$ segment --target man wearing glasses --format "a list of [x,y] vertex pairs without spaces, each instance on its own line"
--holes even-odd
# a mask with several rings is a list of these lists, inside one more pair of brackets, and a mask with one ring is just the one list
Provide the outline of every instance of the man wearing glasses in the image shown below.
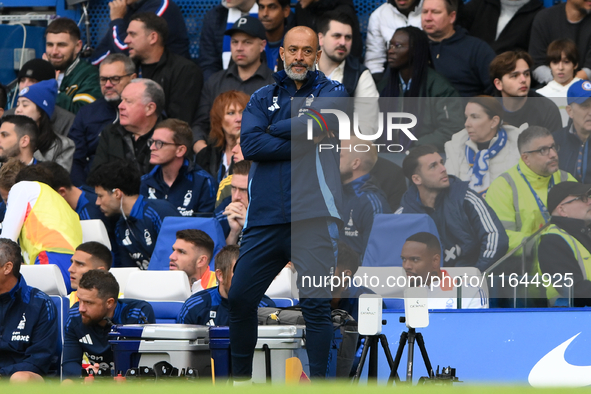
[[96,153],[91,167],[91,171],[95,169],[102,164],[115,159],[125,159],[135,163],[141,175],[148,173],[153,167],[150,161],[151,152],[147,142],[153,135],[154,128],[160,119],[165,103],[165,95],[159,84],[151,80],[139,78],[131,81],[121,93],[121,102],[118,106],[119,112],[119,120],[103,130],[100,136]]
[[118,118],[118,106],[121,101],[121,94],[132,79],[136,78],[135,65],[131,59],[123,54],[111,54],[102,61],[99,71],[99,81],[103,97],[88,105],[81,107],[67,136],[74,141],[76,148],[71,173],[72,183],[77,186],[84,184],[97,148],[101,131],[107,126],[114,123]]
[[552,215],[549,226],[543,233],[538,250],[541,273],[553,275],[552,285],[560,278],[564,280],[563,287],[550,287],[546,289],[546,294],[551,303],[558,297],[568,297],[570,289],[574,299],[574,306],[591,306],[591,283],[588,278],[591,274],[591,229],[587,226],[591,225],[591,204],[589,196],[591,185],[574,182],[563,182],[552,188],[548,196],[548,209]]
[[214,181],[209,173],[188,159],[192,153],[193,139],[192,131],[188,123],[177,119],[168,119],[157,124],[152,137],[147,141],[150,151],[150,164],[155,165],[152,171],[142,177],[141,183],[140,194],[149,199],[165,199],[172,203],[182,216],[194,216],[199,213],[212,213],[214,209],[215,199]]
[[493,181],[486,194],[486,201],[493,209],[502,223],[509,238],[509,251],[518,246],[524,238],[529,237],[550,220],[550,212],[547,205],[548,201],[548,192],[555,185],[565,181],[576,181],[573,176],[559,169],[559,161],[558,156],[559,146],[555,144],[554,138],[548,129],[538,126],[531,126],[518,137],[518,148],[521,156],[517,165],[513,167]]

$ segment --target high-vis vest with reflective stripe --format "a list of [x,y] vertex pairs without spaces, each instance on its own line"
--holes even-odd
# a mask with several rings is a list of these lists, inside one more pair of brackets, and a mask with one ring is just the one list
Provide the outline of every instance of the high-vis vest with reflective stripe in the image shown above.
[[33,206],[28,205],[23,226],[19,238],[20,245],[23,250],[25,259],[27,264],[33,264],[39,253],[43,251],[67,254],[73,254],[76,247],[82,243],[82,231],[79,218],[76,213],[60,195],[47,185],[39,182],[40,188],[40,193],[37,200]]
[[[487,192],[486,201],[493,209],[503,224],[509,238],[509,251],[520,244],[523,238],[531,235],[546,223],[545,222],[536,200],[529,187],[517,170],[516,165],[493,181]],[[551,177],[541,177],[534,173],[520,158],[519,162],[520,168],[544,204],[547,204],[548,186]],[[552,175],[555,184],[566,181],[577,181],[569,173],[559,170]]]
[[[581,270],[584,279],[587,280],[591,271],[591,253],[579,241],[564,230],[553,224],[551,224],[543,233],[543,235],[552,234],[561,236],[571,248]],[[546,287],[546,295],[549,300],[554,300],[559,297],[568,297],[568,289],[563,282],[563,287],[558,291],[552,286]],[[554,282],[554,278],[552,278],[552,285]]]

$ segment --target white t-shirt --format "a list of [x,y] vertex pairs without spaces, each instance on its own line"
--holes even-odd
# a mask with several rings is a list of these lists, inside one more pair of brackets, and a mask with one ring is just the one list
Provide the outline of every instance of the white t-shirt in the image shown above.
[[[535,91],[541,95],[551,99],[558,106],[561,116],[563,127],[567,125],[570,118],[567,113],[565,108],[567,105],[567,94],[570,86],[577,82],[581,80],[580,78],[574,78],[569,84],[565,86],[561,85],[554,80],[550,81],[547,85]],[[553,132],[558,130],[550,130]]]

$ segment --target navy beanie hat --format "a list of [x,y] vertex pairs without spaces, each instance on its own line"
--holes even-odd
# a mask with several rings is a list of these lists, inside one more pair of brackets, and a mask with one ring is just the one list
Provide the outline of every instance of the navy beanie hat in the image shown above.
[[39,82],[23,89],[19,92],[19,97],[23,97],[28,99],[33,102],[51,118],[54,112],[58,90],[57,81],[54,79]]

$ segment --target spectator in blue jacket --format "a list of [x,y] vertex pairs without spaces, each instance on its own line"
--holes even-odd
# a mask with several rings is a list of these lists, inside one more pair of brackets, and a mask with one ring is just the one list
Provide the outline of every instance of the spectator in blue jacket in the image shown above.
[[107,217],[120,215],[115,228],[115,235],[120,252],[121,266],[126,267],[138,267],[142,269],[147,269],[164,218],[168,216],[180,216],[178,211],[170,202],[158,199],[154,200],[146,199],[139,193],[141,181],[139,171],[130,162],[122,160],[114,160],[100,166],[89,175],[88,185],[94,187],[97,196],[96,203]]
[[[318,280],[330,275],[336,263],[336,247],[342,192],[338,167],[338,153],[336,149],[319,151],[317,144],[322,141],[337,144],[329,130],[338,130],[335,116],[326,116],[328,130],[312,123],[312,140],[308,140],[306,128],[308,116],[292,116],[292,110],[304,110],[312,105],[317,112],[324,108],[335,108],[334,99],[348,97],[344,85],[328,80],[315,66],[321,55],[316,33],[308,27],[295,27],[286,34],[280,54],[285,66],[283,71],[274,74],[275,84],[264,87],[254,93],[244,112],[241,134],[241,147],[245,159],[254,161],[249,176],[249,206],[233,284],[229,293],[230,315],[230,336],[234,382],[249,381],[252,376],[252,359],[257,337],[256,307],[273,279],[285,266],[289,260],[293,261],[300,277]],[[326,374],[329,351],[333,330],[330,314],[330,288],[308,286],[299,286],[303,316],[307,323],[307,350],[312,378],[321,378]]]
[[27,285],[24,278],[20,273],[20,267],[22,263],[21,250],[18,244],[8,239],[0,239],[0,318],[2,329],[0,336],[0,377],[10,377],[10,381],[43,381],[42,376],[47,375],[51,370],[55,373],[59,360],[58,342],[59,344],[57,312],[55,305],[51,299],[43,292]]
[[167,21],[170,31],[165,44],[170,51],[186,58],[190,58],[189,47],[189,40],[184,18],[178,5],[173,0],[114,0],[109,3],[109,14],[110,20],[106,34],[95,49],[92,55],[91,61],[93,65],[97,65],[103,61],[109,54],[121,53],[128,54],[128,45],[124,42],[127,35],[127,28],[133,15],[144,12],[151,12]]
[[403,162],[403,170],[406,176],[412,183],[402,199],[400,209],[395,213],[427,213],[435,222],[445,254],[442,266],[474,266],[483,272],[506,253],[508,246],[508,238],[498,217],[482,197],[470,189],[468,183],[447,174],[444,163],[435,146],[425,145],[413,149]]
[[580,183],[591,183],[591,164],[589,148],[589,137],[591,134],[591,82],[587,80],[581,80],[574,83],[569,89],[567,95],[567,105],[566,109],[570,119],[567,126],[553,134],[555,141],[561,148],[558,153],[559,161],[559,168],[572,174]]
[[126,86],[136,77],[136,68],[132,60],[124,54],[116,53],[107,56],[101,63],[99,70],[99,81],[103,97],[99,98],[92,103],[82,107],[77,113],[72,126],[67,136],[74,141],[76,149],[74,153],[71,175],[73,184],[79,186],[84,184],[87,177],[98,146],[100,134],[108,125],[113,124],[119,120],[118,106],[121,102],[121,94]]
[[[233,270],[239,255],[239,247],[234,245],[227,245],[219,251],[215,258],[215,274],[218,282],[218,286],[203,290],[194,294],[186,300],[177,317],[177,323],[182,324],[190,324],[214,326],[228,326],[230,317],[229,313],[228,294],[231,286],[233,275]],[[265,295],[259,304],[259,307],[275,306],[274,302]]]
[[353,135],[350,140],[342,140],[340,152],[340,171],[343,188],[344,235],[342,239],[357,253],[363,256],[373,224],[375,214],[392,213],[383,191],[379,188],[370,172],[376,164],[378,157],[376,146],[371,146],[368,152],[357,151],[356,146],[365,142]]
[[141,177],[140,194],[149,199],[165,199],[174,205],[181,216],[194,216],[201,213],[212,213],[215,205],[215,189],[213,177],[202,168],[190,162],[188,158],[192,152],[193,136],[190,126],[186,122],[176,119],[168,119],[156,125],[152,138],[147,141],[151,151],[150,164],[155,165],[151,172]]
[[71,307],[65,329],[62,368],[64,377],[71,378],[80,377],[83,359],[84,355],[93,367],[106,368],[114,368],[113,359],[113,352],[108,341],[108,334],[114,324],[142,324],[155,323],[155,316],[151,305],[144,301],[129,299],[118,299],[119,291],[119,284],[112,274],[104,270],[94,269],[89,271],[82,275],[78,285],[78,294],[79,302]]

